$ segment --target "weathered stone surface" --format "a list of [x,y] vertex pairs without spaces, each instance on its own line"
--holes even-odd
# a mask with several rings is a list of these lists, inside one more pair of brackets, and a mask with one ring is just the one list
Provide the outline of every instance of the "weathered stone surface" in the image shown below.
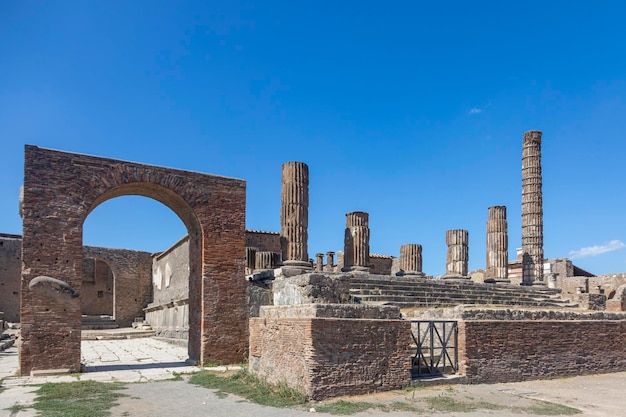
[[251,318],[250,323],[250,346],[249,371],[273,383],[282,383],[303,393],[310,399],[317,400],[346,395],[355,395],[401,388],[410,382],[410,322],[402,320],[384,320],[317,318]]
[[426,275],[422,271],[422,246],[418,244],[406,244],[401,246],[400,251],[400,268],[402,272],[402,275],[415,276],[422,276]]
[[317,303],[341,304],[349,302],[350,274],[309,273],[286,278],[277,276],[273,283],[274,305],[287,305]]
[[262,251],[257,251],[255,255],[255,270],[260,270],[273,269],[277,267],[280,263],[280,254],[276,252]]
[[282,171],[281,214],[280,218],[281,226],[280,236],[282,252],[282,258],[284,266],[310,267],[308,253],[308,240],[309,170],[307,165],[303,162],[291,161],[283,164]]
[[285,305],[271,306],[265,305],[260,308],[259,317],[264,318],[337,318],[345,319],[349,318],[354,319],[373,319],[396,320],[402,318],[399,307],[393,306],[376,306],[352,304],[303,304],[299,305]]
[[21,235],[0,234],[0,311],[4,312],[5,320],[9,322],[19,322],[20,295],[21,255]]
[[83,251],[82,246],[82,228],[84,220],[93,209],[107,200],[124,195],[140,195],[155,199],[172,209],[187,227],[190,236],[189,261],[190,275],[189,358],[203,362],[237,362],[246,357],[248,312],[245,305],[247,284],[244,279],[245,247],[245,181],[115,160],[48,150],[27,146],[25,156],[22,253],[21,323],[20,370],[21,374],[50,369],[67,369],[78,372],[80,368],[81,308],[79,301],[58,305],[28,290],[29,281],[40,275],[63,277],[76,291],[81,292]]
[[471,383],[486,383],[509,382],[585,374],[626,371],[626,320],[463,320],[458,323],[458,334],[460,373],[465,374]]
[[446,231],[446,243],[448,247],[446,265],[446,273],[442,278],[451,279],[469,279],[468,272],[468,262],[469,258],[468,243],[468,231],[463,229],[454,229]]
[[541,149],[542,131],[528,131],[523,136],[522,171],[522,264],[522,285],[530,285],[543,282],[543,265],[544,261],[543,244],[542,172],[541,161]]
[[626,312],[626,284],[617,288],[614,295],[612,299],[607,300],[606,305],[606,310],[614,312]]
[[368,225],[369,221],[369,217],[368,213],[362,212],[351,212],[346,214],[346,225],[344,241],[344,265],[341,271],[368,271],[369,255],[369,245],[370,231]]
[[79,297],[79,293],[66,282],[62,280],[46,276],[39,276],[29,281],[29,290],[43,297],[45,297],[60,304],[68,303],[73,298]]
[[490,282],[509,283],[508,274],[508,229],[506,217],[506,206],[493,206],[488,208],[487,232],[486,241],[486,259],[485,282]]
[[453,308],[443,308],[412,311],[409,318],[423,320],[436,320],[440,319],[449,320],[498,320],[507,321],[528,320],[587,321],[626,320],[626,313],[617,313],[594,311],[576,311],[545,309],[515,308],[479,308],[472,306],[458,306]]

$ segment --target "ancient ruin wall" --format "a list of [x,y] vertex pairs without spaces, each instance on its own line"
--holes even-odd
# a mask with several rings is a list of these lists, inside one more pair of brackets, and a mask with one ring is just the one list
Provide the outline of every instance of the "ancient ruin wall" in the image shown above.
[[274,383],[284,383],[315,400],[346,395],[355,395],[401,388],[410,382],[410,322],[399,320],[336,319],[329,318],[250,318],[250,370]]
[[264,251],[280,253],[281,252],[280,239],[280,234],[276,232],[271,232],[251,230],[246,230],[246,247],[250,247],[255,248],[259,251]]
[[113,316],[114,298],[114,278],[112,270],[105,261],[99,259],[88,257],[83,258],[83,278],[81,290],[81,296],[84,300],[81,304],[82,315],[95,316],[106,315]]
[[146,320],[155,331],[157,336],[171,338],[188,339],[189,323],[189,240],[186,236],[168,249],[152,257],[152,280],[151,285],[153,293],[153,300],[144,311]]
[[82,280],[82,225],[89,212],[103,202],[122,195],[139,195],[155,199],[172,209],[186,225],[190,238],[190,325],[189,354],[191,359],[207,362],[237,362],[245,358],[247,350],[247,332],[246,285],[244,280],[245,234],[245,183],[239,180],[89,156],[48,150],[26,146],[24,183],[21,308],[22,342],[20,349],[20,372],[27,375],[33,371],[57,369],[76,372],[80,370],[81,309],[79,296],[60,303],[29,290],[31,279],[43,275],[61,279],[80,292]]
[[19,318],[20,298],[19,299],[21,266],[21,236],[16,235],[0,234],[0,311],[4,312],[4,320],[11,322],[18,322]]
[[[83,250],[84,256],[106,262],[114,277],[114,296],[112,300],[116,322],[120,327],[130,326],[135,318],[144,316],[143,309],[150,301],[152,297],[151,280],[151,254],[143,251],[85,246]],[[91,302],[94,298],[98,299],[97,294],[87,294],[83,297],[82,306],[84,312],[85,305]]]
[[510,382],[565,376],[572,376],[587,373],[601,373],[626,371],[626,320],[521,320],[517,321],[499,320],[468,320],[459,322],[459,347],[460,373],[466,375],[472,383],[487,383]]

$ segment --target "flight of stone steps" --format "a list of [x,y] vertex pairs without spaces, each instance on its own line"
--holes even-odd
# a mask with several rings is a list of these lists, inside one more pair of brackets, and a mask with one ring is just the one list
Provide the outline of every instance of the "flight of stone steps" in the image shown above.
[[108,315],[82,315],[82,330],[100,330],[115,329],[119,327],[115,320],[112,316]]
[[561,290],[535,286],[530,287],[511,285],[475,283],[471,281],[460,281],[437,279],[375,275],[354,276],[351,280],[350,295],[355,302],[364,304],[395,305],[401,308],[416,308],[449,307],[463,304],[470,305],[496,305],[517,306],[541,308],[574,308],[579,306],[561,297]]

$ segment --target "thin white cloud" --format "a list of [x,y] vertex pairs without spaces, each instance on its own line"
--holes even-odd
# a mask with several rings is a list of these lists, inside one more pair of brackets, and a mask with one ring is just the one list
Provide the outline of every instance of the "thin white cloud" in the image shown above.
[[589,257],[596,256],[601,254],[618,250],[623,249],[626,245],[622,241],[618,240],[612,240],[608,242],[601,245],[596,245],[582,248],[578,250],[574,250],[569,252],[569,256],[571,259]]
[[475,114],[479,114],[483,112],[482,108],[474,107],[470,109],[469,113],[470,115]]

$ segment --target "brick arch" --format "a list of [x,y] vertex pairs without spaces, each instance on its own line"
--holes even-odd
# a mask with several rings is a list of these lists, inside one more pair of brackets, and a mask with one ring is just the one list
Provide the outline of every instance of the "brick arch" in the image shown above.
[[154,199],[166,205],[176,213],[187,227],[190,238],[190,314],[189,355],[192,360],[221,363],[240,362],[245,358],[248,344],[246,289],[244,277],[245,242],[245,182],[241,180],[116,160],[49,150],[27,145],[25,151],[24,193],[22,207],[23,218],[21,311],[22,339],[20,350],[20,371],[23,375],[38,371],[53,370],[76,372],[80,370],[81,311],[79,299],[68,299],[61,304],[29,290],[28,284],[36,276],[45,275],[64,280],[80,292],[82,275],[82,228],[85,219],[96,206],[112,198],[125,195],[139,195]]

